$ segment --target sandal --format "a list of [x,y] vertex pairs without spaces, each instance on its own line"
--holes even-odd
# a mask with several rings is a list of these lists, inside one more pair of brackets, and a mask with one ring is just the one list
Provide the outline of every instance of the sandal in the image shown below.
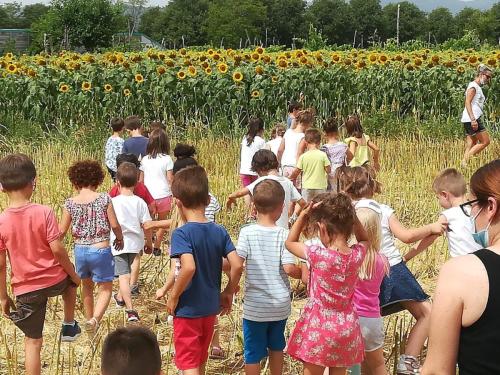
[[225,358],[224,352],[223,352],[222,348],[217,346],[213,346],[211,350],[211,352],[209,358],[212,359],[220,360]]
[[152,251],[153,256],[158,257],[159,255],[160,257],[162,252],[161,248],[155,248],[157,247],[153,248],[153,253]]
[[99,324],[98,320],[94,317],[85,323],[84,328],[86,332],[89,336],[93,338],[96,335]]

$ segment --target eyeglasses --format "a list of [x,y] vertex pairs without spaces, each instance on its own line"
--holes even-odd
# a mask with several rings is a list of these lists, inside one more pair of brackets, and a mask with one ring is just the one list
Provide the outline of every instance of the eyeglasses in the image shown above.
[[460,207],[462,211],[466,216],[470,217],[472,213],[472,206],[480,201],[479,199],[474,199],[476,200],[471,200],[464,203],[460,205]]

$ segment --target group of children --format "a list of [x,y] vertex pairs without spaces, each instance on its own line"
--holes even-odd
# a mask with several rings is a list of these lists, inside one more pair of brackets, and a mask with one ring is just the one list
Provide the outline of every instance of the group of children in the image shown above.
[[[452,257],[476,251],[471,223],[461,209],[466,189],[464,177],[454,169],[445,170],[435,179],[433,188],[444,210],[436,222],[417,228],[404,228],[392,208],[373,199],[381,190],[374,173],[379,169],[377,146],[364,134],[358,116],[350,116],[345,123],[349,136],[345,144],[339,140],[339,121],[331,118],[324,123],[325,145],[319,130],[313,128],[314,110],[298,110],[293,103],[289,130],[277,126],[273,142],[264,142],[264,121],[251,118],[248,131],[242,142],[241,181],[244,187],[228,196],[227,208],[235,204],[237,198],[246,197],[253,220],[241,228],[236,247],[224,227],[214,222],[221,205],[210,192],[207,174],[194,158],[195,148],[181,143],[174,148],[175,163],[170,156],[170,141],[162,125],[156,122],[148,138],[143,136],[141,120],[136,116],[111,121],[113,133],[106,143],[105,164],[116,183],[109,194],[96,192],[106,176],[99,162],[90,160],[75,162],[67,172],[76,194],[65,202],[59,225],[51,208],[29,202],[36,186],[36,170],[32,161],[23,154],[10,154],[0,160],[0,185],[9,198],[9,206],[0,216],[0,300],[3,312],[25,333],[26,374],[40,374],[40,352],[48,296],[63,295],[64,307],[61,341],[74,341],[82,331],[74,318],[77,287],[81,284],[86,330],[93,337],[112,298],[117,305],[124,307],[129,323],[140,320],[131,296],[139,294],[138,280],[142,253],[160,255],[165,233],[169,231],[172,265],[164,286],[157,291],[156,298],[167,298],[167,312],[173,316],[175,364],[186,375],[203,374],[210,346],[222,354],[216,330],[217,316],[229,313],[244,272],[243,326],[245,374],[260,374],[262,360],[269,356],[269,368],[274,375],[283,373],[284,351],[304,364],[304,374],[344,374],[350,367],[361,363],[368,374],[387,374],[383,355],[384,333],[382,316],[407,309],[416,320],[397,366],[399,374],[415,374],[420,366],[418,358],[428,336],[430,301],[405,263],[431,245],[437,237],[446,233]],[[127,361],[145,375],[159,375],[157,343],[144,358],[152,358],[148,366],[139,366],[136,358],[120,357],[129,345],[139,348],[142,342],[152,342],[146,331],[122,330],[112,333],[104,345],[102,370],[105,375],[118,374]],[[309,299],[287,342],[284,331],[291,312],[291,289],[289,277],[306,282]],[[75,268],[61,242],[70,228],[73,236]],[[12,293],[16,296],[16,304],[9,297],[6,279],[6,255],[10,260]],[[395,239],[416,244],[404,257],[396,247]],[[221,293],[223,271],[227,274],[227,285]],[[118,278],[118,292],[113,294],[113,279]],[[121,136],[124,128],[130,133],[125,142]],[[97,284],[97,301],[93,296]]]

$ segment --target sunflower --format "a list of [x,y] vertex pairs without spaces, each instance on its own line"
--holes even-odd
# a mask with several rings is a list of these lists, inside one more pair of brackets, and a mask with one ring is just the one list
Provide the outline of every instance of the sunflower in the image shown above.
[[256,53],[260,55],[263,55],[265,51],[264,48],[260,47],[257,47],[255,50]]
[[218,53],[214,53],[212,56],[212,58],[216,61],[220,60],[220,54]]
[[276,84],[279,80],[278,76],[272,76],[271,79],[273,84]]
[[262,75],[264,72],[264,70],[262,66],[259,65],[255,67],[255,73],[258,75]]
[[496,60],[494,58],[490,58],[487,60],[487,64],[491,67],[495,67],[496,65]]
[[83,82],[81,87],[82,91],[86,91],[86,92],[91,90],[92,86],[90,82],[86,81]]
[[238,83],[242,81],[243,79],[243,74],[241,72],[237,71],[235,71],[232,76],[234,82]]
[[186,74],[185,72],[181,70],[181,72],[180,70],[177,74],[178,79],[183,80],[186,78]]
[[224,74],[225,73],[228,71],[228,67],[225,63],[221,63],[219,64],[218,64],[217,68],[219,72]]
[[369,59],[371,63],[372,61],[372,63],[377,61],[377,55],[372,53],[372,54],[369,55]]
[[130,66],[129,62],[126,61],[122,63],[122,66],[126,69],[128,69]]
[[190,67],[189,65],[188,71],[191,76],[194,77],[197,75],[197,71],[195,67],[191,65]]
[[59,91],[63,93],[67,93],[69,90],[69,86],[66,84],[61,84],[59,87]]
[[466,71],[465,70],[464,66],[458,66],[456,69],[457,73],[462,74]]
[[185,55],[187,54],[187,50],[185,48],[181,48],[179,52],[180,54],[184,56]]
[[337,53],[333,53],[335,54],[332,54],[332,61],[335,63],[340,61],[340,57]]
[[128,89],[124,89],[123,92],[124,96],[128,97],[129,96],[131,95],[131,91]]
[[477,63],[478,59],[476,56],[470,56],[468,60],[470,64],[474,64]]
[[343,63],[347,66],[351,65],[352,63],[351,59],[347,58],[346,57],[343,61]]
[[414,66],[411,64],[407,64],[406,67],[407,70],[412,71],[414,70]]
[[208,53],[209,56],[212,56],[214,54],[214,50],[212,49],[208,49],[207,53]]
[[415,66],[421,66],[422,64],[422,60],[420,58],[416,58],[414,61]]
[[302,56],[300,59],[300,63],[304,65],[308,63],[308,58],[306,56]]
[[27,74],[28,76],[32,77],[36,77],[37,74],[35,70],[32,69],[28,69]]
[[434,64],[438,64],[440,60],[440,57],[437,55],[433,55],[431,58],[431,59]]
[[13,54],[10,52],[5,55],[5,56],[7,60],[12,60],[13,58]]
[[144,78],[142,74],[139,73],[135,75],[135,80],[137,83],[141,83],[144,82]]
[[212,73],[212,69],[210,67],[206,67],[204,71],[205,71],[206,75],[211,75]]
[[381,54],[379,57],[379,62],[383,64],[387,62],[388,61],[388,57],[384,54]]
[[9,64],[7,67],[7,71],[12,74],[15,74],[17,71],[18,70],[16,65],[12,64]]
[[162,75],[166,72],[166,68],[163,66],[158,66],[156,70],[158,75]]
[[283,58],[278,61],[278,66],[283,69],[288,67],[288,61],[287,63],[286,59]]
[[253,61],[259,61],[260,59],[260,54],[259,54],[256,52],[255,52],[251,54],[251,57]]
[[104,87],[105,92],[107,93],[112,92],[113,88],[111,84],[105,84]]
[[251,93],[251,97],[254,98],[259,98],[260,96],[260,91],[258,90],[253,90]]

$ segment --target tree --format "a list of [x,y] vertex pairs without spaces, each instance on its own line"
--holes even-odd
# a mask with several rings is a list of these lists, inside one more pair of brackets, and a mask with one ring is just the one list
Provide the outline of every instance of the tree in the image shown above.
[[351,44],[354,33],[353,20],[350,7],[344,0],[314,0],[307,11],[307,18],[317,29],[321,31],[323,36],[325,36],[330,44]]
[[161,20],[163,12],[162,8],[157,6],[153,7],[147,8],[141,16],[139,31],[160,42],[163,37],[162,29]]
[[450,11],[446,8],[441,7],[433,10],[428,16],[428,30],[431,34],[431,38],[437,43],[441,43],[451,38],[455,38],[457,36],[456,29],[453,16]]
[[27,5],[22,9],[22,16],[23,28],[31,28],[32,25],[42,17],[47,14],[50,9],[50,7],[46,5],[39,3]]
[[243,41],[243,46],[247,44],[253,44],[255,38],[261,41],[263,27],[266,21],[267,9],[261,0],[216,0],[211,3],[209,7],[206,27],[208,39],[211,43],[216,45],[222,42],[227,47],[240,47],[240,41]]
[[21,16],[22,12],[20,3],[15,2],[11,2],[0,5],[0,8],[4,14],[3,21],[4,22],[0,21],[0,25],[1,24],[5,25],[1,27],[8,28],[21,28],[22,26]]
[[290,46],[294,37],[300,37],[304,36],[307,30],[307,26],[305,21],[305,17],[306,0],[269,0],[266,2],[267,8],[267,17],[266,28],[268,31],[267,40],[268,44],[272,43],[274,39],[275,44],[284,44]]
[[144,12],[144,8],[148,1],[149,0],[125,0],[124,5],[126,12],[127,21],[129,38],[138,30],[141,18],[142,13]]
[[[403,42],[424,37],[425,33],[426,16],[424,12],[420,10],[417,6],[407,1],[400,2],[400,42]],[[383,15],[384,29],[383,34],[385,39],[390,38],[395,38],[397,34],[397,12],[398,4],[394,3],[390,3],[385,6],[382,11]]]
[[363,46],[366,46],[371,41],[373,42],[378,41],[382,27],[382,9],[380,4],[380,0],[351,0],[350,3],[351,11],[353,18],[355,28],[363,41]]

